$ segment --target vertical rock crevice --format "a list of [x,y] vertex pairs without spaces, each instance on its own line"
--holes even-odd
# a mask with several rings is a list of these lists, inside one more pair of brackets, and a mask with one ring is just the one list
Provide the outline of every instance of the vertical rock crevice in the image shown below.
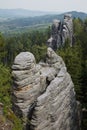
[[[15,59],[12,68],[13,69],[12,73],[16,86],[13,87],[13,105],[14,111],[18,116],[20,108],[21,113],[22,111],[22,116],[25,120],[26,130],[77,130],[78,126],[77,125],[78,116],[77,115],[77,103],[75,98],[74,85],[71,78],[61,57],[56,54],[51,48],[48,48],[47,51],[46,62],[41,62],[38,64],[36,64],[35,59],[32,53],[28,52],[23,52],[18,55]],[[17,107],[15,108],[17,105],[19,109],[17,109]]]
[[47,41],[47,45],[53,49],[54,50],[58,49],[60,47],[64,46],[66,40],[68,39],[70,43],[70,46],[74,45],[73,44],[73,22],[71,14],[65,14],[64,17],[64,19],[62,23],[60,20],[54,20],[52,26],[51,36]]

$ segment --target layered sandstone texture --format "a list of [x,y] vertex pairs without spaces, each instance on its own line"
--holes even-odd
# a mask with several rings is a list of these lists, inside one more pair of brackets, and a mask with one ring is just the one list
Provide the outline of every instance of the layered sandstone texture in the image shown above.
[[74,39],[73,34],[73,22],[71,14],[65,14],[64,17],[63,21],[58,20],[54,20],[52,26],[51,36],[47,41],[47,45],[53,49],[54,50],[58,49],[59,47],[64,46],[66,40],[68,39],[71,47],[73,44],[73,37]]
[[45,62],[41,62],[37,64],[36,63],[35,58],[33,54],[29,52],[22,52],[18,55],[16,57],[14,61],[14,63],[12,67],[13,83],[14,81],[13,90],[13,109],[16,114],[21,117],[28,120],[28,122],[26,121],[28,124],[28,130],[77,130],[77,105],[75,97],[74,86],[71,78],[61,57],[56,54],[51,48],[48,48],[46,57]]

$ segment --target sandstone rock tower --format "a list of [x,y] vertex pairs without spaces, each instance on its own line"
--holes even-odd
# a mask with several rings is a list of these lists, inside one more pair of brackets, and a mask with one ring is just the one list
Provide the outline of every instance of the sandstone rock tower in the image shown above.
[[15,59],[12,68],[13,69],[12,73],[14,81],[13,90],[13,108],[15,113],[21,117],[28,119],[28,123],[29,123],[26,128],[26,130],[73,130],[77,130],[77,105],[75,97],[74,86],[70,76],[63,61],[61,57],[56,54],[51,48],[48,48],[47,51],[46,62],[41,62],[38,64],[36,64],[35,59],[32,53],[28,52],[23,52],[18,55]]
[[68,38],[70,42],[70,46],[72,46],[73,42],[73,23],[71,14],[65,14],[64,17],[64,21],[62,22],[59,20],[54,20],[52,26],[51,37],[48,39],[47,44],[47,45],[53,49],[54,50],[55,50],[60,47],[64,45],[65,44],[65,40]]

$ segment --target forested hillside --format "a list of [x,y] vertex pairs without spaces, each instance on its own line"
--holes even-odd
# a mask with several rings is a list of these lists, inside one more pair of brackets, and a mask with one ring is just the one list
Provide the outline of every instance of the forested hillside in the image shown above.
[[[29,32],[28,31],[33,29],[34,31],[34,28],[38,30],[39,28],[40,30],[40,28],[44,30],[46,28],[51,25],[51,24],[53,21],[53,19],[56,19],[63,20],[65,14],[68,13],[72,14],[73,19],[74,18],[78,18],[78,17],[84,20],[87,16],[87,14],[85,13],[73,11],[72,12],[68,12],[60,14],[54,14],[50,13],[49,15],[48,12],[46,16],[46,13],[43,17],[43,15],[40,16],[38,12],[38,15],[35,16],[34,14],[35,14],[34,12],[30,13],[33,15],[29,15],[29,13],[24,13],[30,16],[24,17],[20,17],[20,15],[16,16],[18,17],[12,18],[10,15],[9,18],[3,20],[3,19],[0,20],[0,31],[6,35],[8,34],[21,33],[25,32],[25,31]],[[12,13],[10,10],[11,16],[13,13],[13,16],[21,13],[17,13],[17,10],[14,11],[13,9]],[[8,10],[6,14],[5,12],[5,15],[8,14],[9,10]],[[2,18],[2,15],[0,15],[1,17]],[[3,17],[4,19],[4,14]],[[25,10],[24,12],[26,12]]]
[[[0,35],[0,93],[0,103],[1,101],[4,105],[4,113],[6,118],[13,122],[13,130],[21,130],[22,126],[19,119],[12,114],[10,110],[11,108],[11,96],[10,98],[11,92],[11,82],[12,84],[11,77],[11,73],[10,75],[11,70],[11,66],[16,55],[20,52],[25,51],[29,51],[33,53],[36,56],[37,62],[41,59],[45,60],[44,58],[47,46],[46,47],[46,42],[49,37],[51,32],[50,27],[48,27],[44,32],[40,31],[36,31],[24,33],[19,35],[15,35],[10,37],[6,37],[1,34]],[[74,26],[74,43],[73,47],[70,47],[69,44],[69,40],[67,39],[64,47],[62,47],[56,51],[58,54],[62,56],[67,66],[68,71],[71,75],[73,81],[75,85],[76,94],[77,100],[81,102],[82,108],[83,108],[87,109],[87,19],[83,21],[80,19],[78,18],[73,20]],[[85,118],[82,122],[82,130],[86,130],[87,128],[87,119]],[[8,114],[10,113],[11,115]]]

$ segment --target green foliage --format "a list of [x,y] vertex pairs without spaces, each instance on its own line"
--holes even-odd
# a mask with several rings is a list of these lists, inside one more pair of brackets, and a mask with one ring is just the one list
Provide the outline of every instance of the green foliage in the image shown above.
[[23,130],[22,120],[17,117],[10,108],[9,110],[8,108],[8,111],[6,113],[7,120],[8,118],[13,124],[12,130]]
[[[87,109],[87,20],[83,21],[84,22],[80,21],[79,22],[79,23],[81,27],[81,29],[79,33],[78,32],[78,37],[76,37],[76,40],[78,43],[79,41],[82,49],[82,60],[81,58],[82,62],[82,68],[81,79],[82,87],[81,91],[83,96],[82,99],[82,103],[84,108],[85,106]],[[77,24],[76,25],[77,27]]]
[[0,32],[0,62],[4,62],[4,59],[6,55],[5,46],[5,42],[4,38]]
[[81,83],[81,79],[82,67],[82,52],[81,47],[79,43],[75,43],[75,46],[71,47],[68,45],[68,41],[65,42],[67,42],[64,47],[65,48],[61,48],[60,51],[59,49],[57,53],[62,56],[66,64],[68,71],[70,74],[72,78],[75,85],[75,89],[77,94],[77,99],[81,101],[82,99]]
[[74,26],[74,33],[75,37],[78,37],[81,32],[83,29],[83,21],[81,19],[77,18],[76,20],[75,18],[73,22]]
[[[5,42],[6,41],[5,49],[7,53],[5,57],[4,56],[5,62],[6,65],[10,65],[11,66],[16,55],[20,53],[22,51],[29,51],[35,54],[35,56],[37,52],[38,53],[36,57],[38,62],[39,58],[40,60],[39,55],[39,54],[41,55],[40,49],[41,50],[43,54],[43,51],[46,47],[46,42],[49,36],[50,32],[50,27],[46,29],[45,32],[35,31],[34,31],[30,33],[25,33],[17,36],[11,37],[6,38]],[[42,48],[44,49],[41,49]]]
[[13,129],[11,130],[22,130],[23,126],[22,125],[21,119],[20,119],[17,117],[16,116],[12,111],[11,108],[11,78],[10,69],[5,66],[4,67],[1,63],[0,68],[0,102],[2,102],[4,106],[4,112],[5,118],[4,116],[2,117],[6,120],[10,120],[11,121],[13,125],[12,126]]
[[10,86],[11,88],[10,82],[11,84],[11,79],[10,70],[6,67],[2,65],[0,65],[0,102],[4,103],[4,105],[9,105],[10,103],[10,93],[11,89]]
[[45,45],[41,46],[37,45],[34,45],[31,50],[31,51],[34,55],[36,59],[37,62],[41,61],[39,60],[44,60],[45,56],[46,56],[46,52],[47,48]]

